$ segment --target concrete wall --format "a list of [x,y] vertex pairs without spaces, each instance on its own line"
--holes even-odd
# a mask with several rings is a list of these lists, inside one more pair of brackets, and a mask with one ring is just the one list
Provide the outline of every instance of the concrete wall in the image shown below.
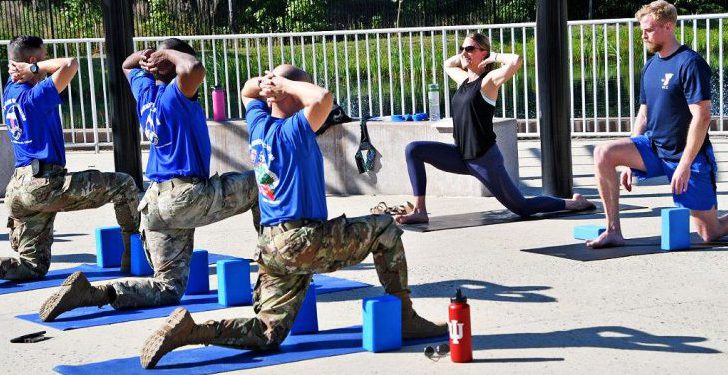
[[[337,195],[362,194],[412,194],[405,160],[404,149],[409,142],[417,140],[429,140],[452,143],[452,123],[445,120],[434,125],[429,122],[411,122],[403,123],[381,122],[368,122],[368,129],[371,141],[381,156],[377,158],[375,171],[359,174],[356,165],[354,157],[359,145],[360,135],[359,123],[355,122],[333,126],[317,139],[324,157],[325,180],[327,185],[327,193]],[[244,121],[240,120],[232,120],[227,122],[208,122],[213,152],[211,164],[212,173],[222,173],[230,171],[251,170],[251,164],[248,157],[248,136]],[[486,188],[472,176],[463,176],[442,172],[428,165],[427,170],[428,182],[427,195],[452,196],[491,196]],[[518,182],[518,163],[516,121],[512,119],[495,119],[494,124],[498,145],[504,156],[507,171],[514,181]]]
[[12,145],[9,140],[6,126],[0,126],[0,197],[4,197],[5,195],[7,185],[13,173],[15,160]]

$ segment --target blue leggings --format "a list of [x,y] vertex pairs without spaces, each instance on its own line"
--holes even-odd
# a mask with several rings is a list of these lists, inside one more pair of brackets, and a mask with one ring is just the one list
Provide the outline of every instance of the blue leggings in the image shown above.
[[472,175],[484,184],[497,200],[517,215],[524,217],[541,212],[550,212],[565,210],[565,203],[563,199],[547,196],[540,196],[529,198],[524,197],[509,176],[504,166],[503,156],[495,144],[483,156],[472,160],[463,160],[456,145],[429,141],[416,141],[408,144],[405,150],[409,176],[415,196],[424,196],[426,192],[426,178],[425,163],[429,164],[442,171],[464,175]]

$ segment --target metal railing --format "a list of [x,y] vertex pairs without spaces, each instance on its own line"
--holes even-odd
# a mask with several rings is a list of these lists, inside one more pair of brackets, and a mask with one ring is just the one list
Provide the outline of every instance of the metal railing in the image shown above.
[[[478,31],[490,37],[493,52],[517,53],[524,57],[523,67],[514,78],[502,87],[495,116],[518,118],[520,136],[538,136],[539,132],[535,23],[511,24],[270,34],[252,34],[179,37],[190,42],[207,68],[207,75],[201,91],[200,102],[210,118],[212,85],[221,84],[227,91],[227,109],[230,117],[244,117],[244,111],[239,94],[245,80],[281,63],[292,63],[308,71],[317,84],[327,87],[334,95],[336,101],[353,117],[428,112],[427,87],[428,83],[439,83],[444,117],[450,117],[450,99],[457,86],[443,72],[442,62],[454,54],[465,36],[471,31]],[[568,22],[569,66],[572,134],[591,136],[628,134],[639,104],[639,86],[641,69],[648,57],[637,22],[633,19]],[[104,39],[59,39],[46,41],[49,56],[75,56],[81,65],[79,72],[62,96],[61,114],[69,146],[107,145],[111,142]],[[725,34],[723,24],[728,14],[679,17],[676,33],[679,41],[688,45],[705,57],[713,71],[713,133],[728,134],[725,118],[726,94],[724,55]],[[135,48],[140,49],[154,46],[166,37],[134,38]],[[7,70],[1,69],[0,81],[4,85],[7,78]],[[0,57],[0,66],[6,67],[6,57]]]

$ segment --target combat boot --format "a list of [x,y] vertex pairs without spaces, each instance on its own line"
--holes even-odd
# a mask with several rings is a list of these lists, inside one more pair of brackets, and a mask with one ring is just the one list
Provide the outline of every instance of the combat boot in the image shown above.
[[415,339],[432,337],[445,336],[448,332],[447,322],[432,322],[425,319],[418,315],[413,308],[411,299],[409,296],[409,291],[404,291],[392,294],[402,299],[402,339]]
[[52,321],[62,313],[79,307],[90,306],[101,306],[110,303],[110,299],[107,290],[108,286],[104,286],[96,287],[91,285],[83,273],[77,271],[64,280],[61,288],[47,299],[41,307],[39,314],[42,321]]
[[131,273],[130,265],[131,267],[131,237],[132,233],[122,231],[123,251],[121,258],[120,271],[124,273]]
[[168,317],[164,324],[145,341],[140,358],[142,367],[149,369],[154,368],[160,359],[169,352],[177,348],[188,345],[197,344],[211,344],[217,335],[219,323],[212,321],[202,324],[196,324],[190,314],[186,309],[179,307]]

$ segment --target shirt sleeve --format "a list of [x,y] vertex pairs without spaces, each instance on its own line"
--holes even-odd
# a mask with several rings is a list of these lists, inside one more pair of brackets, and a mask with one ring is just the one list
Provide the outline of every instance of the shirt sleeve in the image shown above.
[[683,89],[686,100],[688,104],[696,104],[701,101],[707,100],[711,100],[711,78],[712,72],[706,61],[700,57],[696,57],[688,62],[683,70]]
[[297,112],[290,118],[289,118],[284,127],[284,133],[291,142],[295,145],[301,145],[305,146],[308,145],[310,139],[315,139],[315,135],[304,113],[304,109]]
[[248,105],[246,109],[245,119],[247,124],[248,128],[251,129],[256,126],[268,117],[270,116],[268,107],[264,101],[256,99],[251,101]]
[[145,71],[139,68],[135,68],[129,72],[128,79],[130,84],[131,90],[135,99],[138,103],[142,97],[142,100],[146,93],[156,85],[155,80],[152,74]]
[[59,93],[51,77],[49,76],[37,84],[30,90],[28,98],[28,104],[36,110],[43,110],[51,108],[54,108],[62,103]]

